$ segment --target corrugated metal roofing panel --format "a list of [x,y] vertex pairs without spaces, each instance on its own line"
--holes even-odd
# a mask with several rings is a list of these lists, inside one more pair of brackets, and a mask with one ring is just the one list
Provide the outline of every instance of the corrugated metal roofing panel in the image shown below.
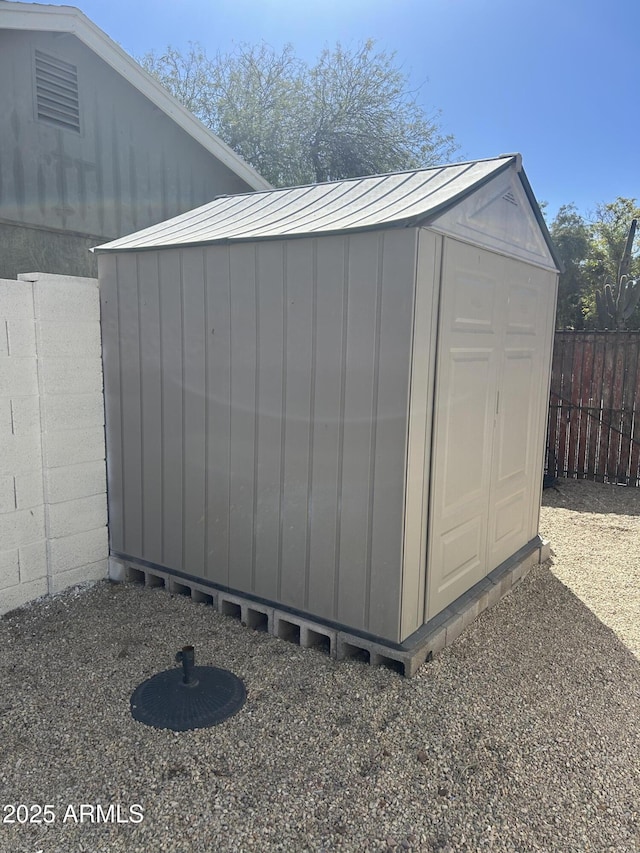
[[417,223],[453,204],[512,164],[519,166],[519,156],[506,155],[501,157],[419,170],[218,198],[206,205],[159,224],[100,246],[97,251],[130,250],[292,236],[309,236],[315,234],[363,230],[386,225],[403,225]]

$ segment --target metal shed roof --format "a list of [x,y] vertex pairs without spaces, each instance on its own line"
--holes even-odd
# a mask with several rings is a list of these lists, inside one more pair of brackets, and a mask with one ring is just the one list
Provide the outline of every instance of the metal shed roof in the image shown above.
[[97,251],[120,251],[189,246],[203,244],[359,231],[384,226],[408,226],[421,224],[450,207],[512,165],[517,170],[544,232],[545,228],[522,168],[520,155],[514,154],[487,159],[404,172],[216,198],[210,203],[159,224],[100,246]]

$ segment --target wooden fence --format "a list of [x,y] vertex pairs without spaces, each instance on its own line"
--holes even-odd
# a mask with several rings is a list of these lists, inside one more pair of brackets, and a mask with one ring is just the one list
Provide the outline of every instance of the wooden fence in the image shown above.
[[549,474],[560,477],[580,478],[635,486],[640,485],[640,331],[604,331],[590,332],[556,331],[552,367],[546,469]]

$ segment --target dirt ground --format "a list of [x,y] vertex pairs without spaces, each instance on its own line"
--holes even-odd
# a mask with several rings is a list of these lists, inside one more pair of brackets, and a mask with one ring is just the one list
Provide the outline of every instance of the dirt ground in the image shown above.
[[541,535],[551,542],[553,556],[552,573],[563,583],[603,622],[613,630],[635,656],[640,660],[640,489],[580,480],[558,480],[556,488],[544,490],[540,525]]

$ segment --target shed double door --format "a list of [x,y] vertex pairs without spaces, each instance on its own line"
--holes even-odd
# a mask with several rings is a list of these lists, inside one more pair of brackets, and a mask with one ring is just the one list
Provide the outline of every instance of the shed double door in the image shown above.
[[554,299],[554,274],[531,265],[446,238],[443,259],[434,416],[426,615],[430,619],[536,536],[541,485],[545,403]]

